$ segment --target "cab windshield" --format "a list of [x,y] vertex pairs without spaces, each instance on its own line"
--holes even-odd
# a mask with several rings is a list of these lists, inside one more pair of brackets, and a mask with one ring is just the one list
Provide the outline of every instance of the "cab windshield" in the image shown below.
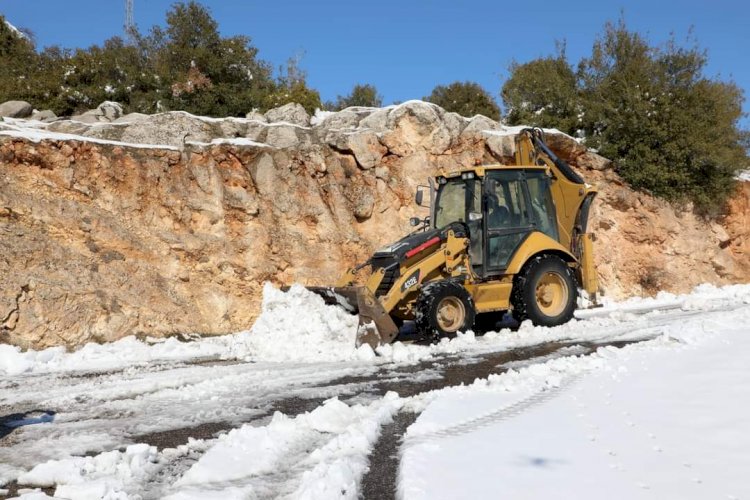
[[446,183],[439,186],[436,202],[435,211],[435,228],[443,228],[453,222],[467,222],[467,212],[470,211],[481,213],[481,193],[479,180],[475,179],[449,179]]

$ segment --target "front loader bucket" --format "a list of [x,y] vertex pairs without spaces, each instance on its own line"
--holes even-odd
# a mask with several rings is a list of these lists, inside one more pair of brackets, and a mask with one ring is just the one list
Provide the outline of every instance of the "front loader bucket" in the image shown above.
[[352,314],[359,315],[359,324],[356,341],[356,348],[367,343],[374,349],[381,345],[391,343],[396,337],[398,333],[398,328],[391,317],[371,291],[363,286],[348,286],[344,287],[306,287],[311,291],[322,297],[327,304],[340,306]]

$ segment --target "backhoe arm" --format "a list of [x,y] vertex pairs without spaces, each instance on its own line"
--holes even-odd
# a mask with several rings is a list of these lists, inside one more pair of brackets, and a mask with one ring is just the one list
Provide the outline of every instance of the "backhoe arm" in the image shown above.
[[560,237],[560,243],[571,251],[579,261],[579,285],[592,295],[596,293],[598,288],[598,281],[593,259],[593,234],[587,231],[589,212],[593,200],[597,192],[596,188],[586,183],[583,178],[549,148],[544,139],[544,131],[539,128],[526,128],[516,138],[515,160],[517,165],[546,165],[550,170],[553,180],[551,190],[557,211],[558,226]]

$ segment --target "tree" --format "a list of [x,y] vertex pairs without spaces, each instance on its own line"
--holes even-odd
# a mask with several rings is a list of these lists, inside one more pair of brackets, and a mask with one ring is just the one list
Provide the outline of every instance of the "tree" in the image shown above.
[[161,91],[162,105],[170,109],[181,109],[198,114],[221,116],[233,116],[244,115],[249,110],[262,107],[267,95],[275,91],[276,85],[272,78],[270,66],[265,62],[257,60],[257,49],[250,45],[250,38],[245,36],[222,38],[218,31],[218,25],[206,7],[194,1],[184,3],[176,3],[166,15],[167,25],[165,29],[153,27],[149,37],[142,41],[141,45],[163,85]]
[[510,67],[511,76],[503,85],[501,93],[507,111],[506,118],[509,124],[524,124],[558,129],[572,135],[576,132],[579,125],[578,115],[580,110],[580,100],[578,94],[576,74],[567,61],[563,45],[556,57],[547,57],[534,60],[524,64],[514,62]]
[[297,103],[303,106],[308,113],[313,114],[315,110],[323,107],[321,101],[319,92],[308,87],[306,81],[306,72],[300,68],[299,64],[302,54],[288,59],[286,66],[279,69],[279,75],[276,89],[265,97],[263,108],[268,109],[278,107],[290,103]]
[[635,188],[648,190],[667,199],[693,201],[702,212],[716,213],[733,190],[735,171],[750,164],[742,141],[746,134],[738,127],[742,112],[743,93],[735,84],[712,80],[704,76],[703,71],[707,63],[707,54],[696,46],[684,48],[671,39],[664,47],[653,47],[640,35],[630,31],[621,20],[618,24],[607,23],[603,34],[595,43],[591,56],[579,64],[579,75],[585,111],[583,123],[588,144],[599,149],[602,154],[615,160],[620,174]]
[[346,108],[355,106],[370,107],[382,107],[382,97],[379,95],[375,86],[370,84],[356,84],[348,96],[338,96],[335,104],[327,106],[335,110],[341,110]]
[[571,134],[580,132],[587,144],[614,161],[620,174],[634,187],[674,201],[692,201],[701,212],[716,214],[733,189],[735,172],[750,165],[747,153],[748,133],[740,128],[739,121],[742,116],[743,92],[734,83],[709,79],[704,74],[708,56],[695,45],[683,48],[673,40],[660,47],[651,46],[643,36],[628,30],[623,21],[606,24],[602,35],[596,40],[590,57],[583,59],[574,73],[561,51],[556,58],[549,57],[511,66],[511,75],[502,92],[509,123],[555,127]]
[[0,79],[0,102],[12,99],[22,99],[27,95],[29,88],[34,84],[30,76],[30,71],[35,70],[38,65],[38,60],[32,40],[13,27],[0,14],[0,65],[3,69]]
[[473,82],[455,82],[445,86],[439,85],[435,87],[430,95],[422,99],[436,104],[448,111],[455,112],[466,117],[471,117],[475,115],[481,114],[497,121],[500,117],[500,111],[498,106],[489,93],[478,84]]

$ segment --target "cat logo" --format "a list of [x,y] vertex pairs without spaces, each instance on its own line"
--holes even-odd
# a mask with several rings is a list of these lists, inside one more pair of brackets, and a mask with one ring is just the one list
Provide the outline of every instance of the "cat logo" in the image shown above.
[[401,288],[402,292],[403,292],[412,287],[418,284],[419,282],[420,271],[418,270],[408,278],[403,284]]

